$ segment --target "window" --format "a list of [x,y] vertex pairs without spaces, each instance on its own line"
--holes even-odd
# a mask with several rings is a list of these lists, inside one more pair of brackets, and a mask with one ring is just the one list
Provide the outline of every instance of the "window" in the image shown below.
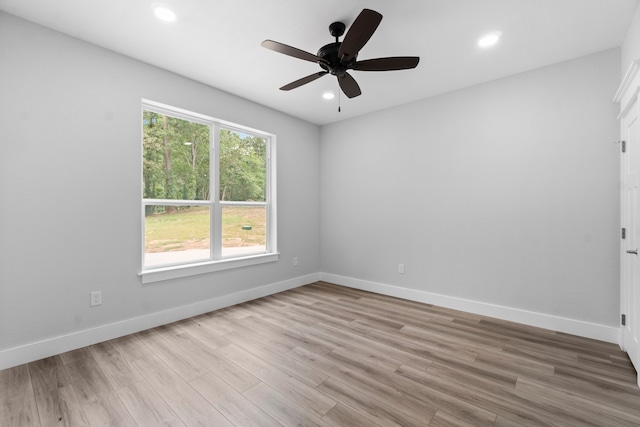
[[278,260],[275,245],[274,160],[272,153],[275,139],[273,135],[148,101],[144,101],[142,110],[143,213],[143,257],[142,276],[144,282],[159,280]]

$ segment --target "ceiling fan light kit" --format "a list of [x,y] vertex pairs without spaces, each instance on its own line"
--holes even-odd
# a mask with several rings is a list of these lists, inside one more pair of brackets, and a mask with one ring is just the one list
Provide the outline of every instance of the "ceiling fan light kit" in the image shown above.
[[[361,95],[361,90],[355,79],[349,74],[347,70],[366,71],[388,71],[409,69],[414,68],[418,65],[419,57],[388,57],[357,61],[357,57],[359,52],[369,40],[382,20],[382,14],[369,9],[363,9],[345,35],[346,25],[341,22],[334,22],[329,27],[330,34],[335,38],[335,42],[322,46],[315,55],[305,51],[271,40],[266,40],[261,44],[265,48],[300,59],[319,64],[322,70],[281,87],[280,90],[286,91],[294,89],[329,74],[336,76],[342,92],[350,99]],[[338,38],[345,34],[341,43]]]

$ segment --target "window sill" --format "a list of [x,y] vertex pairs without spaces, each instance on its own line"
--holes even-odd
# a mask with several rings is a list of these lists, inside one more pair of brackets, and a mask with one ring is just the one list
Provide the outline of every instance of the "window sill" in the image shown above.
[[139,274],[143,284],[151,283],[185,277],[243,267],[278,261],[279,253],[268,253],[243,257],[203,262],[185,265],[163,267],[143,270]]

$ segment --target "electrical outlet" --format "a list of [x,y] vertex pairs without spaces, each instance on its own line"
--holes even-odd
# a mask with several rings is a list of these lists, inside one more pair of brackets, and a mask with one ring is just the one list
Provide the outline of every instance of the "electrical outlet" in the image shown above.
[[298,259],[299,258],[295,257],[293,259],[293,266],[298,266]]
[[405,265],[403,264],[398,264],[398,273],[400,274],[404,274],[405,272]]
[[90,306],[98,306],[102,304],[102,292],[100,291],[95,291],[90,293]]

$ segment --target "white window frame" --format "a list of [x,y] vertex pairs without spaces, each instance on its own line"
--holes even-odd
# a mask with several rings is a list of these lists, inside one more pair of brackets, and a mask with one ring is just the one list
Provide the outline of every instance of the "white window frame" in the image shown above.
[[[210,200],[185,200],[147,199],[143,198],[141,188],[141,270],[139,274],[143,283],[150,283],[190,276],[278,261],[279,255],[277,250],[276,191],[276,161],[275,154],[276,136],[269,133],[156,102],[142,99],[141,113],[146,110],[210,126]],[[159,266],[145,267],[145,206],[158,204],[176,206],[208,206],[210,210],[210,258],[202,261]],[[219,200],[219,141],[221,129],[250,134],[264,138],[267,142],[266,153],[266,186],[264,202],[232,202]],[[266,210],[266,250],[261,252],[222,257],[222,206],[264,206]],[[143,149],[141,143],[141,163],[143,156]],[[140,140],[142,142],[142,126]]]

